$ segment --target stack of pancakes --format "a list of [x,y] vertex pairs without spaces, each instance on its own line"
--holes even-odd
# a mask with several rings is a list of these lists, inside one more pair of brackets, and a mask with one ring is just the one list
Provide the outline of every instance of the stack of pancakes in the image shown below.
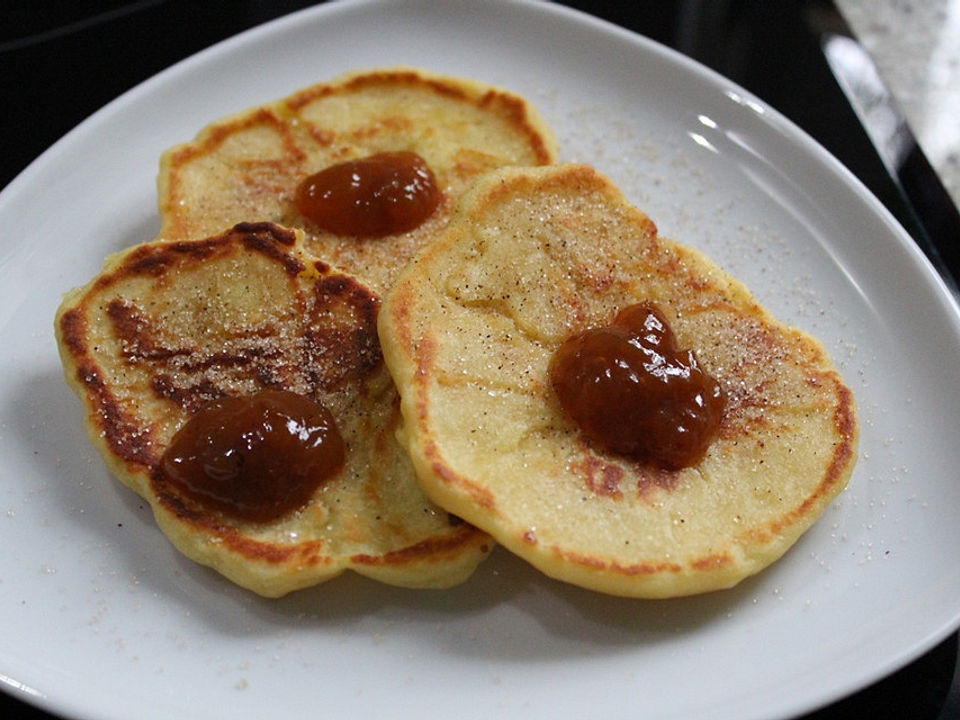
[[[464,581],[497,542],[553,577],[613,594],[663,598],[730,586],[774,561],[810,526],[847,482],[855,460],[857,425],[852,396],[816,339],[774,320],[738,282],[698,253],[658,237],[655,226],[602,175],[583,165],[558,165],[554,135],[527,101],[502,89],[404,67],[352,74],[214,123],[189,142],[163,154],[159,183],[160,237],[109,258],[101,275],[65,296],[55,324],[67,381],[86,403],[89,434],[114,474],[150,502],[160,527],[183,553],[262,595],[277,596],[324,581],[347,569],[405,587],[447,587]],[[618,309],[639,301],[654,302],[665,312],[678,339],[723,386],[728,402],[718,435],[697,465],[672,472],[600,449],[584,438],[553,397],[547,375],[551,354],[572,333],[609,322]],[[345,465],[298,510],[266,522],[239,519],[180,493],[157,468],[172,437],[206,402],[220,397],[251,395],[262,389],[286,389],[322,402],[334,414],[347,446]],[[414,151],[430,165],[442,198],[432,216],[414,230],[379,238],[332,235],[298,213],[293,197],[300,180],[330,165],[387,151]]]

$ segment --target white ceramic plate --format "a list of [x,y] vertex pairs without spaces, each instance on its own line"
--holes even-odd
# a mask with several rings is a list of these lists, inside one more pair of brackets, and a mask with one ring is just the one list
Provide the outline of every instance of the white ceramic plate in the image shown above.
[[[792,716],[853,691],[915,658],[960,625],[960,485],[959,481],[960,314],[946,290],[899,226],[841,166],[765,104],[688,60],[631,34],[552,5],[540,4],[439,2],[345,2],[294,15],[226,42],[163,73],[97,113],[42,156],[0,195],[0,543],[5,550],[0,581],[0,678],[10,692],[69,717],[110,719],[273,718],[296,716],[514,718],[544,717],[761,718]],[[501,84],[533,99],[557,131],[566,159],[590,162],[610,175],[657,221],[662,233],[702,248],[744,281],[779,315],[824,339],[858,397],[863,422],[862,455],[849,488],[780,563],[731,591],[675,601],[639,602],[607,597],[548,581],[501,550],[466,585],[448,592],[405,592],[350,576],[279,601],[260,600],[183,559],[162,537],[144,505],[111,478],[83,435],[80,406],[63,382],[51,326],[61,293],[95,275],[107,253],[150,238],[157,227],[154,180],[160,151],[191,136],[210,120],[350,69],[402,62]]]

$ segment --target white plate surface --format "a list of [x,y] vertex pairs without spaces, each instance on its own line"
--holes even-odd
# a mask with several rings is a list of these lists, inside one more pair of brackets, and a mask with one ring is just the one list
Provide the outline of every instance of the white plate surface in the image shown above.
[[[0,195],[0,542],[6,553],[0,573],[0,678],[10,692],[69,717],[113,719],[333,717],[538,717],[761,718],[793,716],[844,695],[912,660],[960,625],[960,441],[960,314],[945,288],[888,213],[839,164],[762,102],[695,64],[627,32],[548,4],[413,1],[339,3],[299,13],[226,42],[165,72],[98,112],[43,155]],[[731,591],[675,601],[647,602],[610,598],[547,580],[501,550],[465,586],[444,593],[402,591],[350,576],[279,601],[260,600],[184,559],[163,539],[145,505],[110,477],[82,430],[80,406],[63,382],[51,324],[61,293],[95,275],[107,253],[151,238],[157,227],[154,180],[160,152],[218,117],[351,69],[403,63],[498,83],[533,99],[557,132],[565,159],[589,162],[613,177],[657,223],[662,233],[701,248],[741,279],[779,316],[822,337],[854,390],[863,422],[861,457],[849,487],[780,563]]]

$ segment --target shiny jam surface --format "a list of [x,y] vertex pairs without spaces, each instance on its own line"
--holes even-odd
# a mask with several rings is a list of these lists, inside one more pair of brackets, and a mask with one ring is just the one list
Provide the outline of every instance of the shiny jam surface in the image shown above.
[[718,382],[700,368],[693,351],[677,349],[673,332],[660,310],[648,302],[623,308],[609,326],[589,329],[568,339],[554,354],[550,367],[551,382],[563,408],[589,440],[608,450],[666,469],[678,469],[695,464],[702,458],[718,430],[725,403],[724,395]]
[[161,460],[161,468],[168,481],[186,495],[205,505],[241,519],[262,522],[273,520],[304,505],[319,485],[343,466],[345,446],[332,416],[326,407],[304,396],[285,390],[264,390],[252,396],[222,398],[209,402],[193,415],[175,435]]
[[441,199],[433,173],[421,156],[411,152],[401,151],[380,153],[330,166],[304,179],[297,188],[295,202],[298,211],[321,228],[335,234],[377,237],[403,232],[416,228],[433,213]]

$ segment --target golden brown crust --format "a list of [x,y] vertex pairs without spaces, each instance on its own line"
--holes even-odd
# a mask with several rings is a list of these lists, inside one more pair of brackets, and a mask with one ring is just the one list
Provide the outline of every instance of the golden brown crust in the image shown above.
[[[418,69],[393,68],[352,73],[330,83],[323,83],[301,90],[286,99],[285,104],[294,111],[299,111],[313,102],[334,95],[381,88],[396,89],[403,86],[418,92],[426,89],[437,94],[475,107],[507,120],[516,133],[527,137],[531,155],[531,164],[544,165],[554,162],[556,158],[555,141],[527,101],[511,92],[464,79],[437,75]],[[336,138],[329,130],[313,127],[311,131],[321,144],[332,145]]]
[[[300,90],[287,98],[217,121],[200,132],[194,141],[170,149],[162,158],[158,186],[163,238],[173,240],[204,237],[242,220],[266,220],[305,230],[308,250],[358,278],[379,293],[386,289],[406,260],[443,230],[457,197],[483,172],[507,165],[549,164],[556,159],[556,141],[534,107],[520,97],[490,85],[409,68],[391,68],[357,72]],[[423,225],[411,231],[373,240],[329,234],[298,212],[292,200],[298,183],[306,177],[333,164],[396,149],[420,154],[434,172],[441,197],[438,209]]]
[[[415,587],[447,586],[464,580],[493,545],[487,535],[436,507],[418,489],[410,462],[394,438],[399,414],[396,392],[384,367],[375,327],[381,300],[356,280],[316,260],[303,249],[300,234],[268,223],[243,223],[218,236],[192,241],[145,243],[112,257],[91,283],[68,294],[57,315],[56,329],[67,381],[86,404],[88,431],[114,474],[149,501],[161,527],[184,553],[263,595],[275,596],[328,579],[348,568],[391,583]],[[289,389],[322,401],[334,413],[349,448],[345,467],[316,492],[309,505],[274,522],[256,523],[236,519],[180,494],[159,469],[159,461],[174,432],[208,400],[266,389]]]
[[[727,587],[773,563],[816,519],[846,483],[854,465],[858,434],[854,398],[817,340],[774,319],[741,285],[696,251],[658,237],[654,223],[628,204],[611,182],[588,167],[573,166],[503,170],[485,177],[462,201],[444,237],[417,256],[388,295],[379,322],[384,355],[401,392],[406,441],[424,489],[438,503],[491,533],[499,542],[554,577],[615,594],[660,598]],[[667,316],[681,346],[695,349],[701,365],[720,381],[728,400],[718,436],[701,463],[679,471],[664,470],[595,449],[562,412],[546,378],[550,355],[565,338],[588,327],[609,323],[621,306],[652,300]]]

